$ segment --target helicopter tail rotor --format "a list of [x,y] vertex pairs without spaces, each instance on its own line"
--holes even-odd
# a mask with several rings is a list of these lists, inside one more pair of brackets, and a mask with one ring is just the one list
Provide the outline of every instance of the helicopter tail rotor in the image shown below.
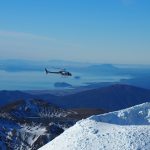
[[45,67],[45,71],[47,75],[48,73],[48,71]]

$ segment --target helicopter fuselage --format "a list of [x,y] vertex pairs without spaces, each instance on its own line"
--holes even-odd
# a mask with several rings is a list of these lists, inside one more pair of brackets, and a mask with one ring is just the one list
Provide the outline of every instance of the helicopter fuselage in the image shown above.
[[72,74],[70,72],[66,71],[62,71],[62,70],[57,72],[49,71],[45,68],[45,70],[46,74],[50,73],[57,74],[61,74],[63,76],[72,76]]

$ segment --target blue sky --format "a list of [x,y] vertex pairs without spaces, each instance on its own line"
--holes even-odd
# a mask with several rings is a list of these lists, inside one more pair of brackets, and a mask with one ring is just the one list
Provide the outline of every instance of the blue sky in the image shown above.
[[150,64],[150,8],[150,0],[12,0],[6,0],[4,1],[0,1],[0,59],[4,59],[15,58],[40,60],[57,59],[89,62],[112,63],[120,63],[143,64]]

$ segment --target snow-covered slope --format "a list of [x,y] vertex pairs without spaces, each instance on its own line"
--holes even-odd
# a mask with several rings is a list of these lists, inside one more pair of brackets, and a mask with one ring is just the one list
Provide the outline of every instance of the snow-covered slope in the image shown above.
[[145,103],[140,105],[139,105],[126,109],[102,115],[94,116],[93,116],[89,118],[78,122],[72,127],[67,130],[59,136],[49,143],[38,150],[94,150],[146,150],[150,150],[150,103]]

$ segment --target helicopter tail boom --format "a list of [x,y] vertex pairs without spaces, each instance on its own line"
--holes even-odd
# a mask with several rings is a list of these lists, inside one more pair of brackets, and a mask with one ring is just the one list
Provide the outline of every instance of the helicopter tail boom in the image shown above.
[[49,73],[60,74],[60,72],[56,72],[48,71],[45,67],[45,71],[47,75]]

